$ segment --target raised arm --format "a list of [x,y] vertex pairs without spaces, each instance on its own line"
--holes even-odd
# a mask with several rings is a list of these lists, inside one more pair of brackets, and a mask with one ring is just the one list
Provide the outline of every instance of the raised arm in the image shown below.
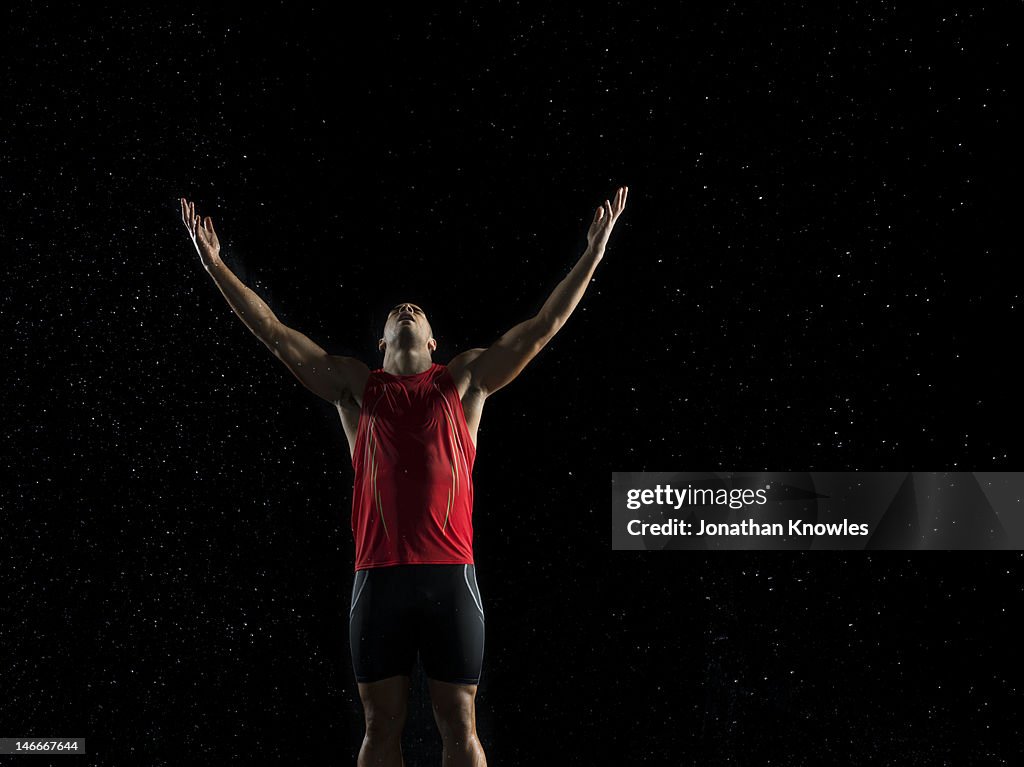
[[336,404],[352,395],[354,383],[369,374],[367,366],[355,358],[328,354],[317,344],[300,332],[283,324],[264,301],[233,274],[220,258],[220,244],[210,216],[204,219],[196,214],[194,205],[183,198],[180,201],[183,220],[198,252],[203,265],[232,309],[252,333],[270,349],[303,385],[322,398]]
[[516,378],[525,367],[563,326],[578,304],[591,280],[598,263],[602,260],[611,231],[625,207],[629,187],[623,186],[617,190],[614,200],[597,207],[588,232],[588,247],[568,275],[557,285],[536,316],[518,324],[467,363],[466,367],[474,386],[482,391],[486,396],[502,388]]

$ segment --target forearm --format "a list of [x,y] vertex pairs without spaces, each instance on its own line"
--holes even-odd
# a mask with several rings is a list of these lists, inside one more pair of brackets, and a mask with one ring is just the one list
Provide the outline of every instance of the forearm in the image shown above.
[[577,306],[590,282],[598,264],[603,257],[603,250],[596,250],[588,247],[567,276],[561,280],[536,316],[556,330],[561,327]]
[[267,340],[273,328],[280,322],[271,309],[258,295],[239,280],[220,258],[216,258],[206,269],[230,306],[252,333],[262,340]]

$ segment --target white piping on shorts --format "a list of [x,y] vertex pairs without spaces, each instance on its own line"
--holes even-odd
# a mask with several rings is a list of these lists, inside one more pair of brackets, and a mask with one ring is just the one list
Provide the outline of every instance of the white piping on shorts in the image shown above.
[[[350,610],[350,619],[355,611],[354,610],[359,599],[362,593],[368,579],[368,575],[364,575],[362,582],[352,603]],[[364,569],[358,572],[366,572]]]
[[482,616],[484,616],[484,612],[481,603],[469,582],[468,577],[468,564],[464,564],[464,578],[467,586],[476,605]]

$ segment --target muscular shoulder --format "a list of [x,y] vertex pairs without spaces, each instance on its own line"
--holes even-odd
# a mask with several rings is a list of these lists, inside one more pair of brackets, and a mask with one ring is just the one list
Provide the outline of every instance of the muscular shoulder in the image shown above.
[[472,375],[472,363],[486,349],[480,348],[473,348],[459,354],[448,363],[447,368],[458,388],[460,393],[464,393],[466,389],[470,386]]
[[336,402],[353,401],[361,405],[363,391],[371,371],[366,364],[357,358],[341,355],[328,355],[329,363],[338,378],[338,398]]

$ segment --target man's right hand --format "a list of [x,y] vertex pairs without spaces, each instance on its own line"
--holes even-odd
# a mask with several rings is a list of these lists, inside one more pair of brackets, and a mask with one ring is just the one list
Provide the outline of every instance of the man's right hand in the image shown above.
[[220,245],[217,235],[214,230],[212,220],[208,215],[204,220],[196,214],[194,202],[189,202],[184,198],[180,198],[182,217],[200,257],[204,267],[208,268],[220,260]]

